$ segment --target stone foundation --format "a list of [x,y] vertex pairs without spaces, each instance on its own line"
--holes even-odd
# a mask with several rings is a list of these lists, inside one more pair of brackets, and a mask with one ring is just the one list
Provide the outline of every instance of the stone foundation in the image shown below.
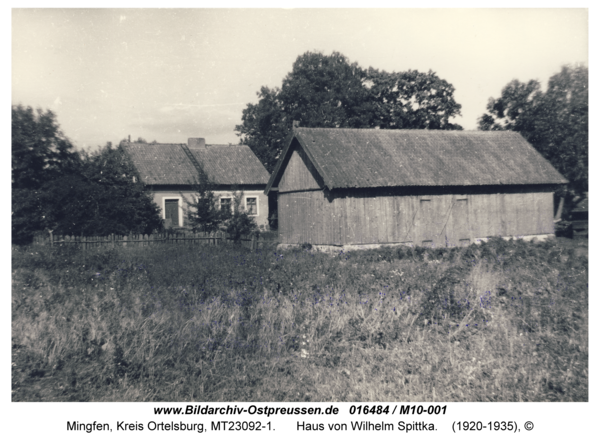
[[[365,250],[376,249],[382,247],[398,247],[403,246],[414,247],[413,242],[405,242],[403,243],[391,243],[369,244],[358,244],[336,245],[312,245],[312,250],[328,253],[337,254],[344,251]],[[525,235],[521,236],[501,237],[505,240],[514,239],[514,240],[521,239],[525,241],[543,241],[550,238],[554,238],[555,234],[540,234],[538,235]],[[301,246],[298,244],[279,244],[276,249],[282,250]],[[486,242],[491,238],[485,237],[483,238],[475,238],[473,243],[478,244]],[[434,244],[425,247],[453,247],[456,245],[447,244],[439,245]]]

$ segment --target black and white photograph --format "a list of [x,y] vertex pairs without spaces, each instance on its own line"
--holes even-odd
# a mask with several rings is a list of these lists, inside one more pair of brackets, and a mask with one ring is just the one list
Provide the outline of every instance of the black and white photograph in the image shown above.
[[[589,9],[575,4],[567,8],[313,8],[150,8],[12,8],[10,13],[11,171],[10,407],[68,407],[53,421],[50,435],[75,439],[109,431],[112,436],[178,438],[205,432],[213,437],[239,424],[238,437],[307,436],[333,437],[375,431],[399,438],[411,433],[510,432],[568,435],[566,425],[540,428],[525,412],[543,404],[569,403],[586,415],[590,409],[589,206]],[[91,413],[78,418],[74,412],[91,403],[135,408],[135,418],[123,411],[118,420]],[[472,422],[466,411],[451,418],[451,410],[474,410],[523,408],[519,419],[492,415],[484,422]],[[317,415],[332,407],[340,409],[336,428]]]

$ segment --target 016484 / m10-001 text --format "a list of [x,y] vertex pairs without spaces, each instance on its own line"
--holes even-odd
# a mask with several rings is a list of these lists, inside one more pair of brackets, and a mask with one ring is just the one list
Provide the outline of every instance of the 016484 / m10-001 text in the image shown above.
[[363,405],[356,406],[352,405],[349,410],[350,415],[356,414],[361,415],[386,415],[390,414],[409,415],[407,414],[418,415],[424,414],[431,415],[445,415],[446,413],[447,406],[432,405],[427,407],[420,405],[419,406],[397,405],[392,408],[390,406],[374,405],[373,406]]

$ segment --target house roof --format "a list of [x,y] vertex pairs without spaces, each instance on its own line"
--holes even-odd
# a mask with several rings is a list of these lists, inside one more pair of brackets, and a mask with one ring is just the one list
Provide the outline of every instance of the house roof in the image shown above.
[[413,186],[521,185],[526,184],[561,184],[569,182],[518,133],[507,131],[463,131],[352,129],[295,128],[294,133],[282,154],[267,186],[266,192],[277,185],[297,139],[300,145],[321,176],[326,188],[359,188]]
[[[196,182],[198,177],[198,172],[184,150],[185,145],[179,144],[155,144],[127,143],[124,147],[137,170],[143,183],[149,185],[187,185]],[[213,183],[219,185],[251,185],[266,184],[270,178],[268,172],[247,145],[207,145],[203,148],[193,148],[189,149]]]

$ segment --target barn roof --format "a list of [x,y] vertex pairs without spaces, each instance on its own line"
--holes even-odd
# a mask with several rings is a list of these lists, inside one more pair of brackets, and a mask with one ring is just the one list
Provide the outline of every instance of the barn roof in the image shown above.
[[[143,182],[148,185],[186,185],[196,182],[198,175],[196,169],[184,150],[186,145],[178,144],[156,144],[128,143],[123,147],[129,155]],[[213,183],[219,185],[251,185],[266,184],[270,178],[268,172],[248,146],[244,145],[207,145],[202,148],[193,148],[189,149]]]
[[415,130],[341,129],[307,128],[295,128],[293,136],[283,152],[267,186],[266,192],[277,185],[289,158],[288,153],[297,140],[321,176],[327,189],[414,186],[520,185],[527,184],[561,184],[569,182],[518,133],[507,131],[463,131]]

